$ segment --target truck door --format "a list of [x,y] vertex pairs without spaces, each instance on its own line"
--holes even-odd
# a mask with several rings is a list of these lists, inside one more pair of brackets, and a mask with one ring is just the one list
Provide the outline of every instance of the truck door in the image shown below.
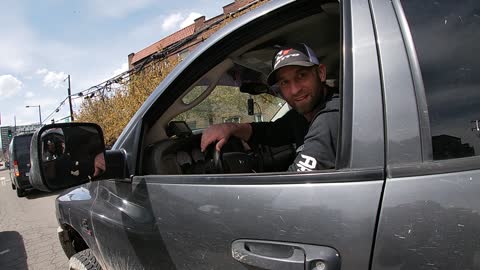
[[379,48],[385,100],[387,155],[387,176],[372,265],[372,269],[480,269],[479,235],[480,221],[480,201],[478,195],[480,191],[480,160],[478,156],[480,147],[478,121],[480,97],[479,91],[480,57],[476,52],[480,39],[478,11],[480,7],[479,1],[423,1],[399,0],[389,1],[371,0]]
[[[376,47],[368,1],[341,1],[340,14],[342,29],[338,49],[342,51],[340,88],[342,103],[336,169],[303,173],[200,174],[190,175],[135,175],[131,184],[119,181],[102,181],[93,211],[97,242],[106,266],[113,268],[179,269],[369,269],[372,247],[384,181],[384,149],[382,99]],[[245,44],[266,33],[266,26],[284,27],[305,17],[300,11],[309,12],[319,1],[273,1],[265,5],[248,24],[221,37],[215,36],[217,44]],[[197,58],[215,60],[219,52],[214,45],[205,49]],[[119,147],[128,148],[136,144],[135,138],[140,132],[131,132]],[[205,62],[190,60],[188,70],[204,70]],[[178,76],[172,83],[191,80],[192,73],[182,74],[181,69]],[[162,93],[180,90],[167,87]],[[145,122],[144,127],[152,123]]]

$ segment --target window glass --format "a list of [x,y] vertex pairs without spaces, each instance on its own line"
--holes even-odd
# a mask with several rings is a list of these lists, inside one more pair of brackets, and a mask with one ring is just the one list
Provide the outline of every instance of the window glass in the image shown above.
[[433,154],[435,160],[466,157],[480,154],[480,55],[479,51],[480,35],[480,0],[464,0],[460,1],[446,0],[431,0],[427,1],[411,0],[401,0],[402,5],[410,28],[419,62],[424,83],[430,120],[432,138]]
[[31,139],[33,135],[30,135],[26,136],[20,136],[16,137],[14,141],[15,145],[14,148],[15,154],[15,158],[24,162],[29,162],[30,154],[30,147]]
[[204,85],[199,85],[201,86],[196,86],[188,93],[184,96],[182,100],[185,104],[189,104],[196,100],[207,88],[208,90],[208,86]]
[[248,115],[247,99],[251,96],[245,93],[242,93],[238,87],[228,86],[216,86],[207,98],[190,110],[183,113],[174,118],[173,120],[186,122],[192,130],[199,129],[203,129],[211,125],[228,122],[241,123],[245,123],[254,122],[260,120],[269,121],[273,118],[286,101],[268,94],[264,94],[252,96],[254,103],[254,107],[255,115]]

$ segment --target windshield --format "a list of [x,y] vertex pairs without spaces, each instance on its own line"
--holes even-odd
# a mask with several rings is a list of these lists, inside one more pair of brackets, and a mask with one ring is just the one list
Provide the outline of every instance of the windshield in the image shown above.
[[[219,85],[215,87],[208,97],[190,110],[184,112],[173,119],[177,121],[185,121],[189,127],[193,130],[206,128],[211,125],[215,124],[231,122],[238,123],[243,123],[269,121],[275,116],[285,103],[285,101],[269,94],[263,94],[251,96],[250,94],[240,92],[240,87]],[[248,114],[248,100],[250,97],[253,101],[253,115]],[[198,93],[192,93],[192,95],[198,96]]]

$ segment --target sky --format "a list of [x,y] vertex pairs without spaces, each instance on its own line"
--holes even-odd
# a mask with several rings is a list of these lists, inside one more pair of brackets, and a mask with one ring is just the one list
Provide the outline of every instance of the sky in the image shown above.
[[[1,126],[13,126],[16,118],[16,125],[35,124],[39,122],[39,114],[38,107],[25,107],[40,105],[43,123],[50,123],[51,118],[60,119],[69,115],[68,101],[46,122],[45,118],[53,112],[67,96],[67,76],[71,75],[71,90],[72,94],[85,90],[127,70],[128,55],[133,52],[137,52],[159,40],[192,23],[194,19],[203,15],[208,19],[223,13],[222,7],[235,0],[189,0],[185,1],[131,0],[75,0],[71,1],[53,0],[36,1],[32,0],[20,0],[14,1],[0,0],[0,86],[0,106]],[[74,110],[78,109],[78,104],[74,104]]]

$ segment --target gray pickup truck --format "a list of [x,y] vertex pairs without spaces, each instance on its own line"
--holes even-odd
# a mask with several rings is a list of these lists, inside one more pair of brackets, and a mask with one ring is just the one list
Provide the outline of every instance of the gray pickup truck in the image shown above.
[[[307,0],[273,0],[235,20],[217,32],[183,60],[156,89],[137,112],[111,149],[104,150],[102,130],[94,124],[72,123],[45,126],[34,135],[32,146],[32,184],[43,191],[69,188],[57,198],[58,235],[73,269],[309,269],[313,270],[448,269],[480,269],[480,158],[475,157],[480,151],[480,2],[476,0],[353,0],[331,1]],[[285,172],[294,157],[295,146],[246,145],[233,137],[219,153],[212,150],[200,152],[200,137],[205,128],[215,123],[269,121],[278,117],[284,104],[265,83],[276,46],[295,42],[307,43],[327,67],[327,79],[340,95],[341,107],[335,169],[307,172]],[[43,160],[44,136],[51,128],[63,130],[64,150],[53,160]],[[92,177],[94,162],[100,156],[106,161],[106,172],[100,177]]]

